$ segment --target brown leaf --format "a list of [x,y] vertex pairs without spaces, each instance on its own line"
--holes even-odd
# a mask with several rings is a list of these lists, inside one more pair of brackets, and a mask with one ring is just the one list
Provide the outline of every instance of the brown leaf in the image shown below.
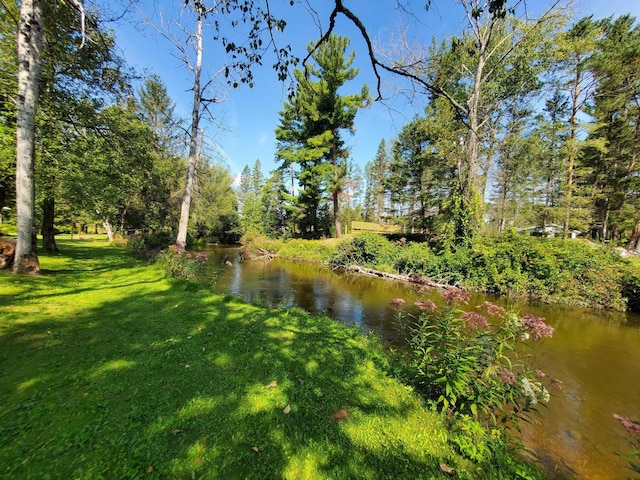
[[439,466],[440,470],[449,475],[454,476],[456,475],[455,469],[443,463],[439,463]]
[[172,430],[171,429],[171,433],[175,435],[176,434],[181,432],[181,430],[176,428]]
[[153,473],[154,469],[153,466],[149,466],[147,469],[147,473]]
[[259,453],[259,451],[258,447],[255,446],[251,448],[254,452]]
[[335,412],[332,415],[333,420],[337,421],[338,422],[345,421],[348,417],[348,413],[346,409],[340,409]]
[[265,388],[274,388],[278,386],[277,381],[274,380],[265,386]]
[[290,405],[288,405],[284,408],[283,413],[288,414],[290,413],[291,409]]

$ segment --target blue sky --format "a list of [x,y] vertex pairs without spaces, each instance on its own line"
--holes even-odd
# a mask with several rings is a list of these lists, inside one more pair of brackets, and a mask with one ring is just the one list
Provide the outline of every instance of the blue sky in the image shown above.
[[[276,167],[274,160],[275,142],[274,132],[286,93],[271,67],[273,62],[270,57],[264,62],[264,66],[255,70],[255,84],[252,89],[245,86],[228,91],[225,102],[215,106],[213,110],[217,122],[206,127],[206,133],[219,147],[219,160],[227,165],[235,177],[247,164],[251,165],[259,158],[265,174]],[[186,119],[190,114],[192,94],[188,89],[192,81],[191,75],[176,57],[176,52],[169,42],[148,28],[136,27],[122,20],[110,26],[115,30],[120,54],[140,73],[156,73],[161,77],[177,106],[177,113]],[[373,158],[382,138],[388,141],[394,137],[405,122],[423,110],[425,98],[417,97],[412,104],[399,95],[360,111],[356,117],[355,134],[346,140],[351,149],[351,159],[362,167]],[[404,0],[406,4],[411,6],[420,23],[411,27],[410,32],[428,41],[434,36],[439,37],[458,33],[465,24],[463,14],[454,0],[435,0],[433,6],[428,12],[424,10],[424,0]],[[407,23],[406,16],[394,8],[395,0],[346,0],[345,5],[357,14],[366,26],[374,43],[383,46],[391,41],[402,25]],[[304,57],[307,43],[318,38],[319,31],[312,18],[300,3],[289,6],[289,0],[271,0],[272,10],[287,20],[287,26],[278,41],[280,45],[291,44],[295,56]],[[339,17],[335,32],[352,38],[351,48],[357,52],[356,63],[361,72],[345,89],[359,90],[365,82],[375,94],[375,78],[367,57],[364,43],[353,25],[343,17]],[[576,19],[592,14],[597,18],[630,13],[640,19],[640,0],[579,0],[576,4]],[[140,0],[139,5],[146,15],[158,22],[160,11],[167,18],[175,17],[184,0]],[[206,31],[204,73],[216,72],[225,61],[224,52],[218,43],[212,41],[213,31]],[[328,8],[334,3],[328,0],[310,0],[325,29],[328,25]],[[529,8],[539,8],[548,4],[548,0],[528,0]],[[140,21],[135,11],[127,17],[131,21]],[[384,93],[389,96],[394,89],[387,83]]]

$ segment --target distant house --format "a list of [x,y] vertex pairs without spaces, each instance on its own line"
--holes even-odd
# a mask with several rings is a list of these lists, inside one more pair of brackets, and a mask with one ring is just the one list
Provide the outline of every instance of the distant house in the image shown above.
[[[563,227],[559,225],[553,224],[549,224],[544,226],[533,226],[522,228],[517,229],[518,233],[526,234],[534,236],[551,237],[563,236]],[[570,238],[574,239],[583,233],[578,230],[569,230]]]

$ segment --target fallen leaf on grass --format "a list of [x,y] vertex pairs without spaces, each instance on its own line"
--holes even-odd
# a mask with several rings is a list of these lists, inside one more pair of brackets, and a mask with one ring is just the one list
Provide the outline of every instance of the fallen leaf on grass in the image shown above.
[[154,469],[153,466],[149,466],[147,469],[147,472],[148,474],[153,473]]
[[191,365],[187,364],[186,363],[185,368],[190,368],[190,366]]
[[456,473],[454,468],[450,467],[447,465],[443,463],[439,463],[439,466],[440,470],[449,475],[454,476],[455,476]]
[[332,414],[332,418],[337,422],[345,421],[348,417],[348,413],[346,409],[340,409],[338,410]]
[[265,388],[269,389],[270,388],[274,388],[278,386],[277,381],[274,380],[265,386]]
[[176,428],[176,429],[171,430],[171,433],[175,435],[176,434],[181,432],[181,430]]
[[255,446],[251,448],[254,452],[259,453],[259,451],[258,447]]
[[289,414],[291,410],[291,409],[290,405],[288,405],[284,408],[283,413],[285,414]]

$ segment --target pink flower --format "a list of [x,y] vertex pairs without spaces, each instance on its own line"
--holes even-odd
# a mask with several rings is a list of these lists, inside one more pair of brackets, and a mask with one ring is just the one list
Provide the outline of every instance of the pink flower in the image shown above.
[[530,314],[524,314],[520,317],[522,317],[525,326],[530,333],[534,340],[540,339],[546,337],[551,337],[554,331],[553,327],[550,326],[545,323],[545,319],[541,317],[537,317]]
[[543,378],[547,377],[547,374],[546,374],[542,371],[538,369],[536,371],[535,369],[535,374],[536,378],[540,379]]
[[401,308],[404,303],[406,303],[404,299],[400,298],[393,298],[389,303],[395,308]]
[[196,253],[196,259],[199,260],[207,260],[208,256],[206,252],[201,251]]
[[229,267],[233,266],[233,264],[228,260],[226,260],[225,263],[225,265]]
[[452,286],[445,289],[442,293],[443,298],[445,299],[448,304],[461,303],[467,304],[470,296],[469,292],[454,286]]
[[482,304],[475,307],[479,309],[484,308],[489,316],[494,316],[503,317],[506,311],[503,307],[496,305],[488,301],[486,301]]
[[463,319],[467,320],[469,326],[476,328],[483,329],[488,329],[489,325],[486,317],[476,312],[469,311],[471,312],[466,312],[461,315]]
[[420,300],[415,302],[415,306],[419,308],[420,310],[425,311],[432,313],[433,312],[437,309],[437,305],[433,302],[429,300]]
[[511,371],[507,369],[504,369],[500,371],[499,370],[498,374],[504,382],[510,385],[515,385],[516,383],[516,379],[515,375]]
[[614,414],[614,418],[620,422],[621,424],[627,431],[630,435],[640,441],[640,421]]

